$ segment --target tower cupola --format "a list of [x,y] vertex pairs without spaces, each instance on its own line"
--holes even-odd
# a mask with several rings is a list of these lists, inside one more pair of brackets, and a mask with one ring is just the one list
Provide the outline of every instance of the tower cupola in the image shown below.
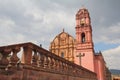
[[77,24],[75,25],[80,26],[82,27],[83,26],[87,26],[91,25],[91,23],[89,13],[87,9],[85,8],[83,8],[79,10],[76,15],[76,22]]

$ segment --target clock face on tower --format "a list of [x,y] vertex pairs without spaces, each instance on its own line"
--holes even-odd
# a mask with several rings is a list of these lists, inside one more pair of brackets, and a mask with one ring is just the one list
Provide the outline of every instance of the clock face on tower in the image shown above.
[[80,24],[83,25],[85,24],[85,18],[83,18],[80,20]]

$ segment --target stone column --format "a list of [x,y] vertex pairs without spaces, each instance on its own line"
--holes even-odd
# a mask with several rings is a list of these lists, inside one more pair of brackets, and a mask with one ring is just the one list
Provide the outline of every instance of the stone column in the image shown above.
[[29,47],[23,47],[23,50],[22,61],[23,64],[31,64],[32,56],[32,49]]

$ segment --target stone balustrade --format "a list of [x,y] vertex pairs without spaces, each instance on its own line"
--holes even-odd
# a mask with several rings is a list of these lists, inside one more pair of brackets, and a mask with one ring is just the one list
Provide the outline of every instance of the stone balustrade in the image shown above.
[[[0,47],[0,52],[2,55],[0,62],[0,70],[9,70],[15,68],[13,69],[18,69],[20,65],[21,66],[22,66],[21,68],[34,70],[39,71],[49,72],[52,73],[65,75],[77,77],[84,78],[88,78],[90,80],[97,80],[96,75],[96,74],[78,65],[73,63],[73,62],[68,61],[63,58],[60,57],[44,49],[43,48],[36,45],[32,43],[22,43],[24,44],[19,44],[11,45]],[[19,53],[22,54],[22,58],[18,58],[20,57],[16,55]],[[22,53],[21,51],[22,49]],[[12,56],[9,56],[10,55]]]

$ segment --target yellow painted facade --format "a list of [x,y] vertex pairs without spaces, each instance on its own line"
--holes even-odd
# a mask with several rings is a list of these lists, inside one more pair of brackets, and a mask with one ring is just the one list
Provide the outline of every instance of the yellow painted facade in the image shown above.
[[64,29],[63,32],[62,32],[56,36],[52,42],[51,41],[50,50],[51,52],[56,54],[57,55],[66,59],[73,62],[74,60],[74,52],[75,44],[75,40],[72,36],[65,32],[64,33]]

